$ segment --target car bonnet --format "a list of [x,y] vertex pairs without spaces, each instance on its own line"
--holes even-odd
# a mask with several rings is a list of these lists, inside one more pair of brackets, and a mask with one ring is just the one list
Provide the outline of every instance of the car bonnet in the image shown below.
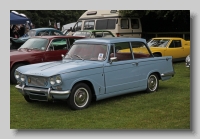
[[98,68],[102,68],[103,66],[103,62],[94,61],[90,61],[74,60],[61,60],[63,61],[58,61],[42,63],[29,65],[21,67],[20,66],[17,70],[23,74],[28,75],[35,75],[49,77],[54,75],[67,73],[77,71],[92,69]]

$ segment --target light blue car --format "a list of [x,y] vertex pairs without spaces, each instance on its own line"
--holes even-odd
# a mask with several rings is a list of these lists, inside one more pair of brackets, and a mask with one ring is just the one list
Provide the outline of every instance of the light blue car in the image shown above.
[[146,44],[146,40],[139,38],[116,38],[105,38],[83,39],[75,41],[69,52],[64,56],[62,61],[58,61],[35,64],[20,67],[16,69],[15,74],[18,84],[16,87],[24,97],[27,102],[38,101],[49,101],[66,100],[71,109],[76,110],[83,109],[89,106],[93,98],[96,101],[124,94],[142,91],[152,92],[157,91],[159,84],[159,80],[167,80],[174,76],[174,71],[171,56],[161,57],[154,57]]

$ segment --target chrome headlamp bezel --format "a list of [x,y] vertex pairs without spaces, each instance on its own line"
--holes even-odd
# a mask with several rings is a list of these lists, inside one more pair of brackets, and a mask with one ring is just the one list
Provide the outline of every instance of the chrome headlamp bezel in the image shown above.
[[17,71],[15,71],[14,76],[16,79],[17,80],[19,80],[21,76],[21,73]]
[[21,82],[25,82],[26,80],[26,79],[25,75],[21,74],[20,79]]
[[56,75],[49,78],[50,85],[55,86],[62,84],[62,79],[60,75]]
[[25,82],[26,80],[26,76],[18,71],[16,70],[14,74],[14,76],[18,82]]

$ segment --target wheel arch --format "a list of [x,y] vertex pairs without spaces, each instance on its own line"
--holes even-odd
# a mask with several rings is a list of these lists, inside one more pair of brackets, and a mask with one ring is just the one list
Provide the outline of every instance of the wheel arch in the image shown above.
[[163,56],[161,52],[154,52],[151,54],[156,55],[154,54],[158,55]]
[[87,86],[91,89],[92,99],[92,100],[96,100],[96,98],[94,86],[91,81],[87,80],[80,80],[82,81],[77,81],[77,82],[73,84],[71,88],[72,88],[76,85],[80,83],[85,83],[87,85],[89,85]]
[[14,63],[12,63],[10,70],[11,71],[14,66],[18,64],[22,64],[26,65],[31,64],[27,61],[18,61]]
[[150,71],[147,77],[148,80],[148,77],[152,74],[156,74],[159,80],[161,80],[161,74],[157,71],[152,71],[151,73]]

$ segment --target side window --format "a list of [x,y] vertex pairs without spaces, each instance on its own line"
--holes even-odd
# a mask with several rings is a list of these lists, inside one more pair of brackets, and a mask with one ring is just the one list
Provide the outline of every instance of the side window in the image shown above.
[[116,23],[116,19],[106,19],[102,20],[96,20],[96,28],[97,30],[110,29],[115,29]]
[[181,47],[181,41],[179,40],[174,40],[174,46],[175,48],[180,47]]
[[131,51],[129,42],[124,42],[120,43],[115,43],[113,47],[111,47],[110,55],[110,59],[112,57],[117,57],[117,61],[118,61],[132,60],[133,59]]
[[128,29],[129,27],[129,20],[127,19],[121,19],[121,29]]
[[139,27],[139,23],[138,19],[131,19],[131,28],[134,29],[138,29]]
[[94,30],[94,20],[90,20],[92,21],[85,21],[84,24],[84,30]]
[[114,37],[108,32],[103,32],[103,37],[106,37],[104,38],[109,37]]
[[62,38],[60,39],[56,39],[52,40],[52,41],[49,46],[49,50],[52,51],[59,50],[68,49],[67,40]]
[[131,42],[132,52],[134,56],[134,59],[142,58],[146,58],[151,57],[151,54],[148,49],[146,45],[140,42]]
[[48,36],[49,34],[50,33],[46,30],[47,31],[41,31],[36,35],[39,36]]
[[179,40],[173,40],[169,46],[169,48],[176,48],[181,47],[181,41]]
[[68,44],[69,48],[67,49],[71,48],[72,45],[76,40],[72,38],[69,38],[68,40]]
[[59,32],[55,31],[51,31],[50,35],[54,35],[57,36],[61,35]]
[[103,20],[97,20],[96,23],[96,29],[99,30],[103,29],[107,29],[107,19]]
[[81,30],[82,25],[82,21],[80,21],[76,23],[73,29],[73,31],[77,31]]
[[103,32],[96,32],[95,35],[96,38],[101,37],[103,37]]

